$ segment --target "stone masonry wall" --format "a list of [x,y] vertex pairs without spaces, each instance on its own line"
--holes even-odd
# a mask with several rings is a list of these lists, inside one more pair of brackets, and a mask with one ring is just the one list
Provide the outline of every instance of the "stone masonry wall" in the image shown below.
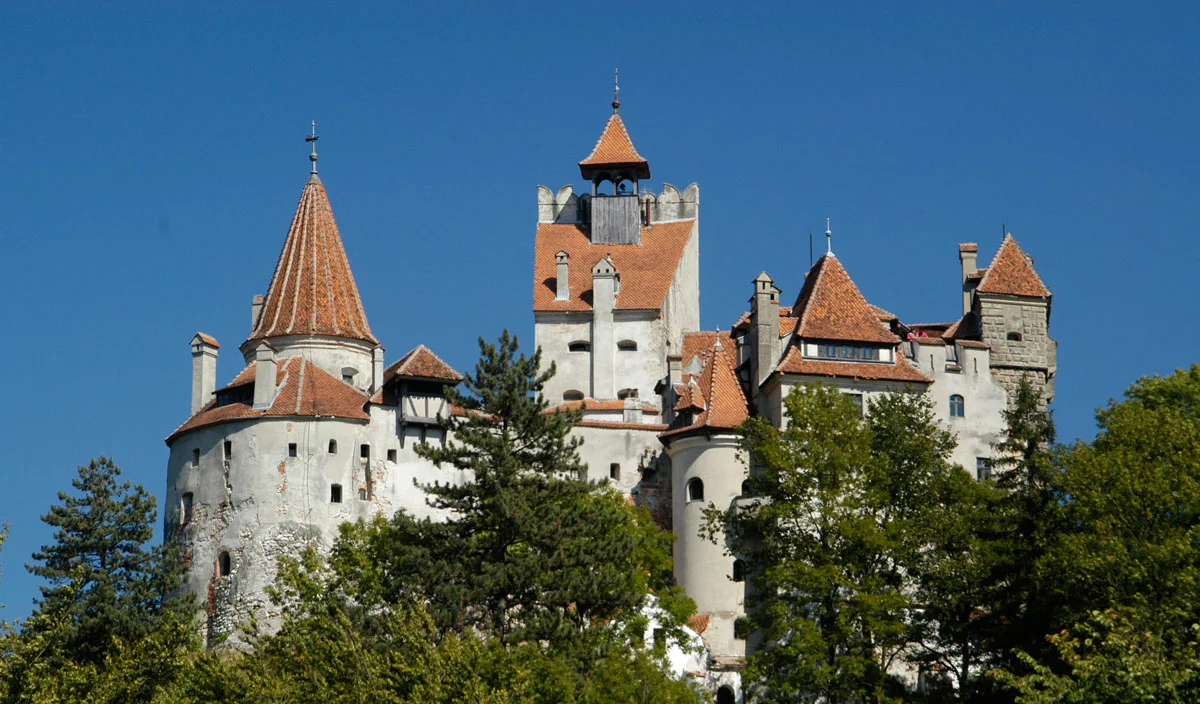
[[[1006,388],[1011,402],[1022,377],[1027,378],[1040,393],[1045,405],[1054,399],[1053,378],[1056,356],[1056,343],[1048,334],[1048,303],[1042,299],[985,297],[980,295],[977,312],[980,316],[982,341],[991,346],[991,364],[993,377]],[[1019,333],[1020,340],[1009,340],[1009,333]]]

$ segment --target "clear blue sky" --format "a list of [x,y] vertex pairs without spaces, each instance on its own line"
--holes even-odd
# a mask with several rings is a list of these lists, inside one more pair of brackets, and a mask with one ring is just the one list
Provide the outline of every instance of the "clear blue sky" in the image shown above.
[[422,342],[462,369],[472,365],[477,335],[493,338],[506,326],[530,342],[535,186],[581,183],[576,162],[588,153],[610,111],[612,69],[621,67],[623,117],[659,183],[702,185],[702,322],[706,328],[727,327],[745,307],[754,275],[766,268],[791,300],[809,264],[807,235],[832,217],[837,253],[869,300],[913,323],[954,319],[959,308],[957,242],[978,240],[985,263],[999,242],[1004,219],[1054,293],[1052,333],[1060,342],[1056,416],[1063,439],[1094,434],[1093,411],[1142,374],[1166,373],[1197,360],[1199,318],[1192,301],[1200,163],[1200,7],[1194,3],[785,3],[776,5],[619,3],[355,4],[123,3],[124,8],[50,2],[6,5],[0,25],[0,233],[5,265],[0,287],[4,387],[0,424],[5,455],[0,516],[13,530],[0,556],[0,617],[25,616],[37,589],[22,565],[51,536],[39,520],[82,463],[101,452],[115,457],[132,480],[164,494],[167,434],[188,414],[191,334],[203,329],[222,341],[221,383],[241,368],[236,348],[248,332],[250,297],[264,292],[309,167],[303,137],[315,117],[322,137],[320,166],[371,322],[392,360]]

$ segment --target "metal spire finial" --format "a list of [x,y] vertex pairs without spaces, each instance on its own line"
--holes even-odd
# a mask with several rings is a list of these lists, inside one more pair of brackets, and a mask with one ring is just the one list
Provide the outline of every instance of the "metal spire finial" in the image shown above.
[[615,114],[620,107],[619,94],[620,89],[619,84],[619,68],[614,69],[614,98],[612,104],[613,109]]
[[316,131],[315,120],[312,120],[312,134],[305,137],[305,141],[312,144],[312,150],[310,156],[310,160],[312,164],[311,171],[312,176],[317,174],[317,165],[318,155],[316,149],[316,143],[319,138]]
[[830,226],[830,218],[827,218],[827,228],[825,234],[827,238],[827,255],[833,255],[831,245],[832,234]]

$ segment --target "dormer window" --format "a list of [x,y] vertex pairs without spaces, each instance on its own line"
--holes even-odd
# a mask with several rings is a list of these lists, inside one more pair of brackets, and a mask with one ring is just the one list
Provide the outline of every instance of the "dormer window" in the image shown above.
[[817,358],[852,361],[868,361],[873,362],[881,360],[883,350],[879,347],[868,345],[844,343],[835,344],[829,343],[822,343],[817,346]]

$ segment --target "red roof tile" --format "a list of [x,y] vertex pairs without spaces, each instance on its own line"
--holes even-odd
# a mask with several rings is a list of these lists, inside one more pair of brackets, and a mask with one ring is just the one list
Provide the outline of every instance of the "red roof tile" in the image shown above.
[[463,375],[452,368],[426,346],[422,344],[407,353],[385,370],[384,379],[388,380],[397,376],[401,377],[431,379],[456,383],[462,380]]
[[[277,392],[271,408],[256,410],[248,403],[233,403],[217,407],[215,398],[165,438],[168,445],[184,433],[219,422],[270,416],[333,417],[368,421],[369,416],[364,407],[368,399],[364,393],[334,377],[302,357],[294,356],[282,360],[277,364],[276,375]],[[252,364],[239,373],[233,382],[223,388],[231,388],[253,382],[256,365]]]
[[978,292],[1034,297],[1047,297],[1051,295],[1011,234],[1006,234],[982,281],[977,288]]
[[897,350],[896,362],[889,364],[805,359],[799,346],[791,346],[776,370],[781,373],[872,380],[880,380],[925,383],[932,383],[931,379],[910,363],[900,350]]
[[975,243],[959,243],[959,249],[960,253],[974,252],[978,252],[978,245]]
[[[616,295],[615,305],[617,309],[661,309],[684,249],[693,231],[695,220],[682,220],[657,224],[643,228],[640,245],[606,244],[592,244],[585,229],[573,224],[540,223],[536,230],[533,311],[586,311],[592,308],[592,266],[608,254],[620,276],[620,293]],[[570,299],[556,301],[556,254],[561,250],[569,255]]]
[[598,167],[609,167],[622,166],[637,167],[639,178],[650,178],[648,162],[637,151],[620,116],[615,111],[606,124],[596,144],[590,154],[579,162],[583,178],[590,179]]
[[314,173],[305,185],[265,298],[258,322],[249,339],[254,340],[278,336],[318,334],[356,339],[379,344],[370,329],[324,186]]
[[216,339],[212,336],[202,332],[197,332],[194,337],[199,337],[202,342],[206,344],[215,348],[219,348],[220,345]]
[[689,348],[703,341],[711,340],[707,350],[692,353],[692,358],[700,357],[704,366],[703,371],[688,386],[689,401],[687,407],[700,410],[688,425],[680,424],[663,433],[661,437],[669,437],[691,431],[705,429],[733,430],[749,417],[747,397],[736,375],[736,346],[727,332],[712,332],[691,333],[684,335],[684,356],[686,361],[689,357]]
[[696,613],[688,617],[687,622],[689,627],[698,634],[703,634],[709,625],[711,615],[707,614]]
[[[597,400],[593,398],[586,398],[582,400],[570,401],[548,408],[545,412],[549,413],[561,411],[567,411],[581,409],[595,411],[623,411],[625,401],[620,399],[610,400]],[[642,412],[649,414],[660,414],[659,409],[646,403],[641,403]]]
[[886,343],[893,343],[899,340],[880,320],[880,312],[868,303],[835,256],[827,254],[821,257],[807,276],[793,309],[800,312],[796,333],[801,338]]

